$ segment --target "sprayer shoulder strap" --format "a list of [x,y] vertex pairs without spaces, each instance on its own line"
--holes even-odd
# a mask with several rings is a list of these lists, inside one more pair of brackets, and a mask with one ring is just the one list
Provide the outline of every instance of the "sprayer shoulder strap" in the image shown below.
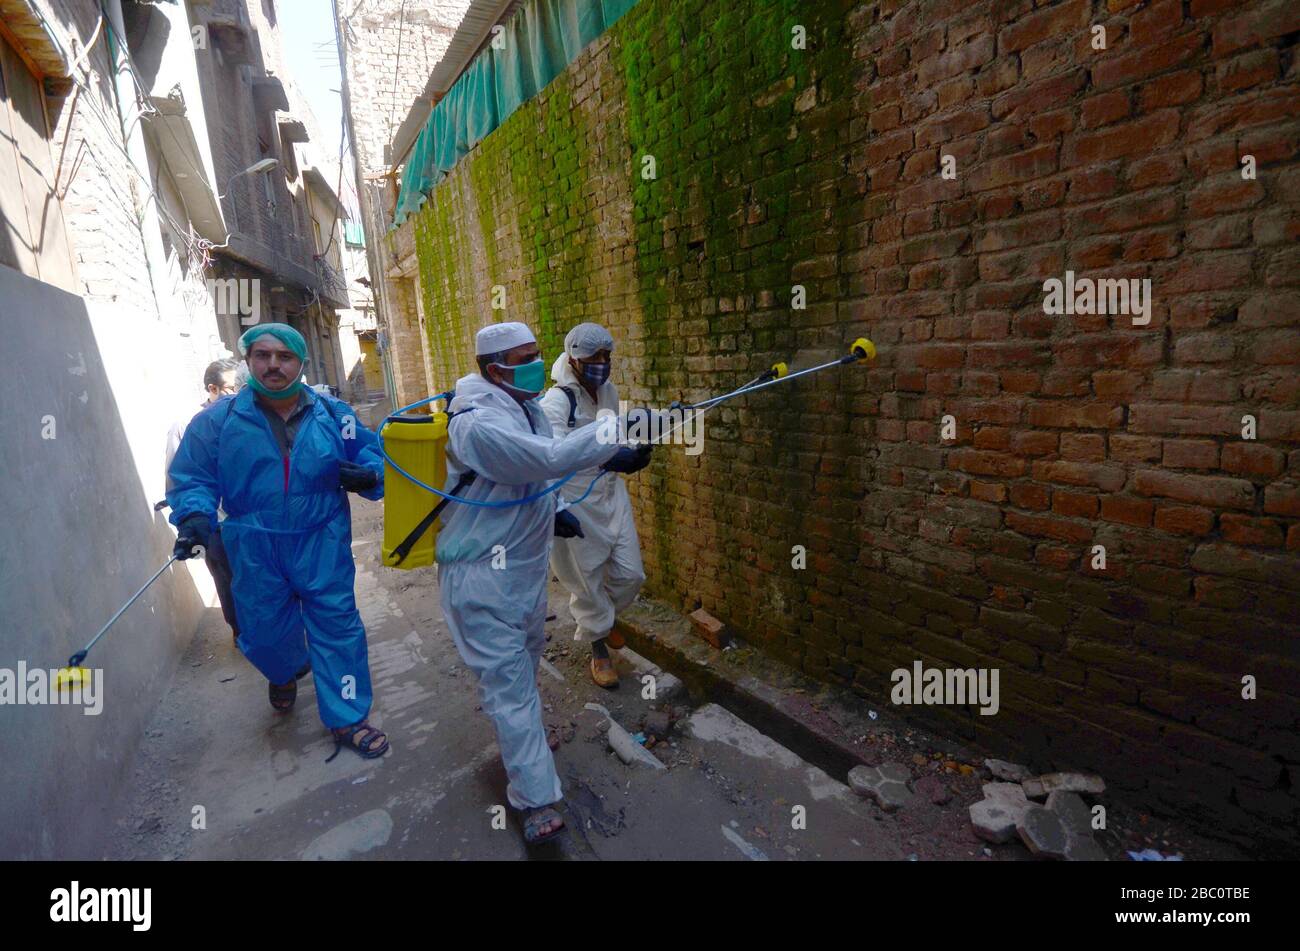
[[577,402],[576,395],[570,386],[562,384],[559,388],[563,391],[568,400],[569,408],[567,423],[567,428],[574,429],[576,421],[576,410]]
[[[450,499],[442,498],[432,510],[393,551],[394,558],[393,565],[399,565],[410,552],[414,545],[430,527],[449,503]],[[463,489],[472,484],[477,475],[472,470],[468,470],[462,474],[449,494],[453,496],[458,495]]]
[[[414,545],[433,524],[451,500],[443,497],[429,514],[424,517],[393,551],[394,558],[393,565],[399,565],[409,554]],[[454,496],[473,483],[478,475],[472,470],[466,470],[459,478],[456,484],[448,494]],[[471,412],[478,407],[471,406],[456,412],[447,411],[448,426],[452,418]]]

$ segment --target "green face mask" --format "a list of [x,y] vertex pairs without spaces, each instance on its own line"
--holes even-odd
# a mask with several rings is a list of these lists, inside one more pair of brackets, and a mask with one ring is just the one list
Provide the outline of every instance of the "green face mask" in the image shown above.
[[508,366],[500,364],[491,364],[504,371],[513,371],[513,386],[507,386],[531,397],[541,392],[545,384],[545,368],[543,362],[540,358],[532,362],[514,366]]
[[275,399],[283,399],[300,392],[304,384],[302,374],[299,378],[288,386],[281,390],[272,390],[266,387],[250,375],[248,385],[256,392],[268,398]]

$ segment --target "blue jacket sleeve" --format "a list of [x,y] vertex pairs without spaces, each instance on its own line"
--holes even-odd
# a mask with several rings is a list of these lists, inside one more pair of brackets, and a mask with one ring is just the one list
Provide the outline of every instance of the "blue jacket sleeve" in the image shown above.
[[[373,501],[377,501],[383,498],[385,469],[384,462],[376,433],[363,425],[352,408],[346,402],[328,397],[323,398],[331,399],[333,414],[340,424],[347,460],[354,463],[368,467],[378,474],[379,482],[375,488],[358,494]],[[349,428],[347,423],[350,419],[352,423],[349,437]]]
[[187,428],[169,469],[171,487],[167,493],[167,500],[171,509],[170,522],[177,526],[188,517],[197,514],[207,516],[211,528],[217,525],[217,512],[221,499],[218,477],[217,454],[217,437],[220,429],[216,419],[217,413],[208,411],[197,415]]

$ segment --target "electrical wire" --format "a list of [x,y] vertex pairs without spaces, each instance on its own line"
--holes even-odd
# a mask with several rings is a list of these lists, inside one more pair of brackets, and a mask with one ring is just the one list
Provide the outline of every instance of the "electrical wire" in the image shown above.
[[[100,122],[108,133],[108,141],[124,155],[128,165],[150,189],[145,198],[146,203],[152,199],[159,214],[169,225],[186,250],[187,263],[196,255],[193,228],[181,226],[157,197],[157,181],[145,170],[141,170],[120,138],[125,139],[130,133],[131,126],[148,114],[157,114],[157,110],[150,106],[147,111],[140,111],[130,124],[123,128],[119,119],[116,123],[99,107],[94,98],[94,90],[73,72],[70,78],[85,94],[79,101],[84,100],[86,107]],[[139,94],[143,89],[141,81],[130,58],[129,51],[121,42],[120,36],[101,13],[92,41],[82,50],[83,55],[88,52],[103,25],[107,25],[109,36],[117,38],[118,48],[123,54],[123,62]],[[83,135],[82,144],[94,157],[95,151]],[[75,174],[70,177],[63,191],[64,196],[71,186]],[[121,68],[113,64],[109,59],[116,73]],[[131,208],[130,213],[134,215],[136,211]]]

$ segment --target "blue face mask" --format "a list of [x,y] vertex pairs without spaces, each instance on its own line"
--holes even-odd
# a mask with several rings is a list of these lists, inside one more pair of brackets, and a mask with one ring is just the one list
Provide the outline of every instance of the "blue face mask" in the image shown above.
[[503,371],[511,371],[513,384],[502,384],[505,388],[518,392],[528,398],[534,397],[541,392],[545,384],[545,368],[543,362],[540,358],[529,363],[512,366],[508,366],[500,364],[491,364]]
[[583,378],[594,387],[598,387],[608,380],[611,372],[611,364],[607,362],[599,363],[579,364]]

